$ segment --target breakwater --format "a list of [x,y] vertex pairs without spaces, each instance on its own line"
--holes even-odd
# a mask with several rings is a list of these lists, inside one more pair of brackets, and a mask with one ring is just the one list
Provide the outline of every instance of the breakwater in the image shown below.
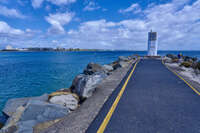
[[[77,74],[81,73],[86,66],[89,62],[94,62],[103,65],[111,62],[117,60],[118,56],[126,56],[134,54],[142,55],[146,55],[146,51],[100,51],[98,52],[0,52],[0,86],[1,90],[0,91],[0,110],[2,110],[7,100],[13,98],[28,97],[39,96],[45,93],[50,93],[61,88],[66,88],[70,87],[72,81]],[[185,55],[196,57],[200,57],[200,52],[196,51],[158,51],[158,54],[163,56],[168,53],[177,54],[181,52]]]
[[115,60],[120,56],[127,56],[133,54],[137,54],[137,52],[116,51],[112,52],[111,51],[107,52],[0,52],[0,112],[5,105],[8,99],[14,98],[27,97],[39,96],[45,93],[50,93],[55,91],[61,88],[69,88],[73,80],[76,75],[82,72],[89,62],[94,62],[102,65],[107,64]]
[[128,67],[132,62],[136,60],[136,56],[130,56],[128,57],[119,57],[118,60],[106,65],[101,66],[101,65],[93,63],[89,63],[85,69],[84,69],[83,73],[76,76],[70,88],[65,89],[61,89],[57,91],[50,94],[45,94],[41,96],[37,97],[20,98],[16,99],[11,99],[7,102],[5,107],[3,110],[4,114],[8,116],[9,118],[1,131],[2,133],[13,132],[17,131],[20,132],[33,132],[33,127],[41,123],[47,122],[54,123],[58,121],[62,118],[67,115],[71,112],[75,110],[90,97],[91,97],[96,90],[97,89],[97,85],[101,83],[107,77],[113,73],[118,69]]

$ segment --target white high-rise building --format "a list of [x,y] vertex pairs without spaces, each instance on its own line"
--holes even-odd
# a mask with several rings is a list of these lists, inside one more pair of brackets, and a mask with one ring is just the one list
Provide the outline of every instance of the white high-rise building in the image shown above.
[[148,34],[148,56],[157,56],[157,32],[152,32],[152,29]]

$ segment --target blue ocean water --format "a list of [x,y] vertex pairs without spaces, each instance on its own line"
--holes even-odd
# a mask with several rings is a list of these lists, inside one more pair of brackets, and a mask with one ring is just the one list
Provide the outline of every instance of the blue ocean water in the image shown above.
[[[106,51],[102,52],[0,52],[0,112],[8,99],[13,98],[23,97],[38,96],[44,93],[49,93],[62,88],[66,88],[70,87],[73,79],[77,74],[81,73],[86,66],[89,62],[93,62],[102,64],[106,64],[111,62],[115,60],[120,56],[127,56],[133,54],[146,55],[146,52],[142,51]],[[180,51],[160,51],[159,54],[162,55],[169,53],[177,54],[181,52],[185,55],[194,56],[200,58],[200,51],[192,51],[188,52]]]

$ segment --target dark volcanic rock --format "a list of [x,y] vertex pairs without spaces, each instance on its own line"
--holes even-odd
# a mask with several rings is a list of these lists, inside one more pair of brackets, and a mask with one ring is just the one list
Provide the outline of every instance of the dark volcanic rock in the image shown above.
[[198,69],[194,69],[195,74],[199,75],[200,74],[200,70]]
[[173,59],[178,59],[178,56],[171,54],[167,54],[166,57]]
[[6,115],[4,114],[0,116],[0,123],[5,124],[7,120],[9,117]]
[[0,129],[5,125],[2,123],[0,123]]
[[97,72],[105,72],[104,68],[100,65],[95,63],[89,63],[83,73],[87,75],[91,75]]
[[183,56],[184,61],[192,62],[196,62],[198,59],[195,57]]
[[131,58],[123,56],[119,56],[118,59],[118,61],[126,61],[124,62],[129,61],[130,61]]
[[122,61],[118,61],[120,62],[115,62],[113,65],[114,70],[119,68],[122,67],[126,67],[130,64],[128,62]]

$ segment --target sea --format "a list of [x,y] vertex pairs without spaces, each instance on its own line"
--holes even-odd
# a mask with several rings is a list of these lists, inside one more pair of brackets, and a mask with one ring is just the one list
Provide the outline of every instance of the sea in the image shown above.
[[[72,82],[76,75],[82,73],[84,68],[86,67],[88,63],[92,62],[102,64],[107,64],[113,61],[117,60],[118,56],[128,56],[134,54],[143,55],[147,55],[146,51],[109,51],[87,52],[83,51],[81,52],[0,52],[0,112],[3,108],[7,100],[12,98],[31,97],[35,96],[39,96],[45,93],[50,93],[59,89],[64,88],[69,88]],[[163,56],[169,53],[174,54],[182,53],[184,55],[200,58],[200,51],[159,51],[158,54]],[[0,118],[3,114],[0,113]]]

